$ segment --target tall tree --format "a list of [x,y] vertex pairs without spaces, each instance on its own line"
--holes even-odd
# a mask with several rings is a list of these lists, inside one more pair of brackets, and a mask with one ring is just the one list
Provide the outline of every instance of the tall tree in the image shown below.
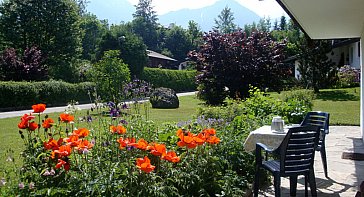
[[140,17],[144,19],[146,21],[154,25],[156,25],[158,20],[156,13],[153,9],[152,2],[152,0],[139,0],[139,3],[134,7],[136,7],[136,11],[133,15],[134,18],[136,18]]
[[84,15],[83,14],[80,26],[83,32],[82,43],[82,47],[83,49],[82,54],[82,58],[93,62],[96,61],[96,54],[98,45],[99,45],[103,35],[108,31],[108,27],[104,20],[102,21],[98,20],[96,16],[92,14],[88,13]]
[[191,19],[188,23],[188,27],[187,32],[191,40],[191,42],[194,48],[197,48],[201,43],[202,45],[202,38],[203,34],[200,27],[199,27],[198,23],[192,20]]
[[137,36],[129,31],[127,25],[120,24],[122,25],[115,25],[111,26],[109,31],[103,36],[97,53],[97,59],[99,60],[105,51],[112,50],[120,50],[120,57],[125,63],[129,65],[130,72],[132,77],[139,77],[144,68],[147,64],[147,60],[148,62],[146,51],[146,47],[142,40]]
[[139,0],[139,3],[134,7],[136,7],[136,11],[133,15],[134,19],[133,20],[130,24],[131,26],[132,32],[136,34],[142,38],[144,43],[146,44],[149,49],[154,50],[158,50],[158,33],[157,31],[158,27],[158,23],[157,25],[158,19],[156,13],[153,9],[152,4],[152,0]]
[[79,25],[80,17],[78,4],[73,0],[8,0],[0,4],[0,29],[3,35],[4,41],[11,47],[22,51],[33,46],[37,46],[44,54],[47,58],[45,63],[49,66],[50,75],[54,78],[67,80],[74,79],[76,72],[72,63],[79,55],[81,51],[81,35]]
[[233,13],[230,8],[226,6],[221,12],[218,16],[217,20],[216,18],[215,20],[215,24],[214,29],[220,32],[221,33],[231,33],[235,31],[236,31],[237,26],[236,25],[234,22],[235,17],[234,19]]
[[173,54],[173,57],[179,61],[183,61],[186,59],[187,55],[188,52],[193,49],[193,47],[192,43],[189,38],[187,31],[182,28],[181,26],[173,25],[167,30],[166,34],[165,43],[166,48]]
[[283,14],[280,19],[280,30],[287,30],[287,23],[286,18]]

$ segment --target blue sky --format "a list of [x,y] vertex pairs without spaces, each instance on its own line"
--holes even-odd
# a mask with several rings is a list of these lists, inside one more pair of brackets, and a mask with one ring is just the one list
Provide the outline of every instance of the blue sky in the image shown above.
[[[171,11],[174,11],[185,8],[193,9],[200,8],[214,4],[217,0],[153,0],[152,2],[155,10],[159,16]],[[280,16],[285,15],[284,11],[278,4],[275,0],[265,0],[261,1],[257,0],[235,0],[249,9],[255,12],[260,16],[263,17],[279,18]],[[134,5],[138,3],[138,0],[127,0]]]

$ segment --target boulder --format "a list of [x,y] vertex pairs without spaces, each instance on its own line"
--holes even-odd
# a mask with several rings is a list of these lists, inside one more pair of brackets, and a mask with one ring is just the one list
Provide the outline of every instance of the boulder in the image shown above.
[[152,104],[152,108],[170,109],[173,108],[179,108],[179,100],[177,96],[175,91],[169,88],[156,88],[152,93],[150,97],[150,103]]

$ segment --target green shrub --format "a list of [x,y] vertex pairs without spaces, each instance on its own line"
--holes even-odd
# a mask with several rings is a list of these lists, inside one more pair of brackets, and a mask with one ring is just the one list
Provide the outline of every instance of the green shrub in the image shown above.
[[152,84],[155,88],[159,87],[163,87],[170,88],[176,91],[177,92],[192,91],[196,90],[196,86],[195,81],[196,71],[174,70],[163,69],[155,68],[144,68],[141,78],[142,79]]
[[123,83],[130,81],[130,71],[127,64],[124,63],[119,57],[120,51],[116,50],[109,50],[104,53],[104,55],[100,61],[93,65],[91,69],[87,72],[89,79],[95,83],[99,92],[103,95],[103,99],[113,101],[116,99],[114,97],[118,95],[122,92],[122,87]]
[[74,84],[58,81],[29,82],[16,82],[11,81],[7,82],[0,82],[0,92],[2,92],[2,96],[0,98],[0,106],[3,110],[10,109],[26,109],[30,106],[35,103],[44,103],[48,106],[57,106],[67,104],[70,100],[78,101],[82,103],[89,101],[88,92],[94,89],[94,84],[89,82]]

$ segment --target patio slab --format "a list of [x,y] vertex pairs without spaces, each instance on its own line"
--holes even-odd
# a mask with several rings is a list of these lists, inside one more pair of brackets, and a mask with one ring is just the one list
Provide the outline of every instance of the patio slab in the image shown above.
[[[316,151],[315,158],[315,163],[314,167],[315,169],[316,183],[319,197],[333,196],[354,197],[359,188],[361,182],[364,181],[364,161],[356,161],[348,159],[342,159],[342,153],[347,152],[364,153],[364,145],[361,136],[360,127],[356,126],[330,126],[330,132],[326,137],[326,146],[328,165],[328,174],[329,178],[326,178],[324,174],[320,153]],[[289,179],[285,178],[281,178],[282,183],[281,188],[282,196],[289,196]],[[298,181],[297,190],[297,197],[304,196],[304,177],[300,176]],[[274,196],[274,188],[272,184],[271,186],[260,192],[259,196],[265,196],[270,197]]]

